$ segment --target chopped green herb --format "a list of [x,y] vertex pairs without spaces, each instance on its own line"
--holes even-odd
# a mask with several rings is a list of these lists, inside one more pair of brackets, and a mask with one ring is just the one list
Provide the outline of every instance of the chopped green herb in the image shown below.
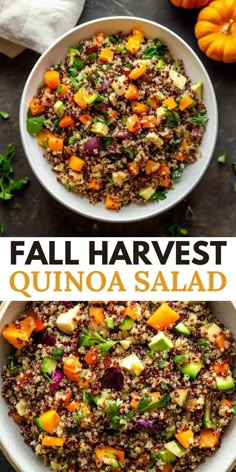
[[129,159],[133,160],[134,156],[134,152],[133,149],[129,148],[127,148],[126,147],[125,152],[129,158]]
[[72,69],[74,68],[76,69],[76,73],[77,75],[77,70],[79,70],[83,69],[84,65],[85,65],[84,61],[78,58],[77,58],[73,61],[73,65]]
[[85,390],[83,390],[83,402],[87,404],[92,404],[90,403],[97,405],[100,398],[101,397],[97,394],[91,394]]
[[4,236],[3,235],[5,232],[5,225],[2,223],[0,223],[0,236]]
[[121,424],[121,420],[124,418],[120,415],[119,416],[119,411],[122,404],[122,401],[118,400],[112,401],[114,400],[108,400],[106,403],[105,413],[106,413],[110,422],[112,427],[115,429],[120,429]]
[[175,62],[173,66],[176,71],[179,71],[181,66],[180,65],[177,61],[176,64]]
[[168,363],[167,361],[161,360],[162,361],[157,361],[157,364],[159,368],[163,368],[167,367]]
[[144,56],[148,58],[152,58],[152,57],[156,56],[159,58],[165,55],[165,47],[162,43],[158,38],[155,38],[153,41],[153,46],[149,47],[146,48],[144,52]]
[[159,201],[163,200],[167,198],[167,193],[166,189],[158,188],[160,189],[157,189],[153,195],[152,194],[151,200]]
[[232,164],[232,168],[235,173],[236,173],[236,162],[233,162]]
[[108,137],[104,139],[104,145],[106,148],[110,146],[112,144],[113,140],[111,137]]
[[199,339],[197,342],[198,345],[201,346],[208,347],[209,345],[208,341],[204,339]]
[[83,410],[81,407],[78,411],[74,412],[73,416],[75,420],[79,423],[84,419],[84,415]]
[[109,351],[117,342],[118,341],[108,341],[101,336],[97,333],[96,332],[89,334],[87,330],[83,330],[83,334],[84,333],[81,337],[78,342],[79,347],[83,346],[90,347],[96,345],[96,346],[101,352],[101,357],[105,357]]
[[113,36],[109,36],[109,39],[110,43],[115,44],[119,43],[118,42],[118,39]]
[[152,402],[152,396],[142,397],[138,404],[137,409],[137,411],[141,414],[148,412],[154,409],[162,408],[166,407],[170,400],[170,396],[168,394],[164,394],[159,401],[155,402]]
[[224,154],[220,155],[217,159],[218,163],[223,164],[227,163],[226,162],[227,157],[227,153],[225,152]]
[[62,358],[64,354],[64,349],[60,348],[53,348],[51,356],[54,360],[62,360]]
[[149,350],[147,350],[146,353],[149,358],[153,359],[154,357],[155,356],[153,351]]
[[71,136],[68,141],[69,146],[70,145],[74,144],[74,143],[79,141],[80,139],[80,138],[75,136]]
[[32,117],[28,117],[27,120],[27,130],[30,134],[34,135],[38,135],[41,130],[42,130],[45,119],[46,118],[42,115],[40,115],[38,116]]
[[126,54],[127,52],[127,51],[126,47],[120,47],[118,46],[116,50],[116,52],[123,54]]
[[204,127],[205,129],[206,125],[207,121],[208,121],[208,117],[205,111],[201,109],[197,109],[195,113],[195,116],[188,118],[187,117],[187,122],[188,122],[195,125]]
[[4,120],[8,119],[10,115],[9,114],[8,112],[4,111],[0,111],[0,117],[4,119]]
[[189,232],[189,231],[186,227],[176,223],[174,223],[168,227],[168,231],[171,235],[176,236],[188,236]]
[[172,173],[171,176],[173,180],[177,180],[178,179],[181,177],[184,170],[185,166],[182,162]]
[[173,362],[177,363],[181,363],[185,362],[186,358],[186,356],[184,355],[177,355],[173,357]]
[[87,59],[90,60],[96,59],[97,57],[97,53],[92,53],[88,55],[87,54]]
[[28,181],[28,177],[16,180],[12,179],[11,175],[13,172],[12,159],[15,154],[15,147],[13,144],[9,144],[6,148],[4,154],[0,154],[0,199],[5,200],[9,200],[14,197],[15,191],[20,190]]
[[57,87],[56,92],[56,93],[60,93],[62,90],[62,85],[61,84]]

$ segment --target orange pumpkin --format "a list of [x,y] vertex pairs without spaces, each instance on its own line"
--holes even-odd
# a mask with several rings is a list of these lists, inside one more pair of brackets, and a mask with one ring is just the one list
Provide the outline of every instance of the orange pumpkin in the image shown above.
[[231,63],[236,62],[236,5],[235,0],[215,0],[200,12],[195,29],[195,33],[198,40],[198,44],[200,48],[209,58],[226,63]]
[[178,7],[181,7],[185,9],[201,8],[207,5],[211,0],[170,0],[172,4]]

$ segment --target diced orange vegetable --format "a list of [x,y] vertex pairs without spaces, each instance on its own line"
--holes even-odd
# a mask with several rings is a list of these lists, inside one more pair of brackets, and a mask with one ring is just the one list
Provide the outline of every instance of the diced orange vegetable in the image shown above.
[[199,445],[202,448],[215,448],[217,445],[219,441],[220,436],[220,432],[215,431],[212,429],[205,429],[207,430],[203,430],[200,432]]
[[60,84],[60,76],[58,71],[53,70],[49,70],[45,72],[44,77],[44,81],[49,87],[53,89],[57,88]]
[[50,132],[50,131],[46,129],[42,129],[37,136],[37,141],[39,145],[43,147],[47,147],[48,143],[49,136],[50,137],[54,135]]
[[74,101],[74,96],[70,96],[68,99],[68,101],[70,104],[74,103],[75,99]]
[[78,358],[77,357],[73,355],[73,356],[66,357],[63,362],[63,371],[65,375],[68,379],[77,383],[78,383],[80,379],[81,369],[81,365]]
[[158,175],[162,176],[165,175],[170,175],[170,168],[166,165],[161,165],[158,170]]
[[76,92],[76,93],[73,98],[74,98],[74,102],[83,109],[86,109],[88,105],[85,99],[85,92],[81,91],[80,91]]
[[158,121],[156,117],[149,115],[143,115],[141,118],[141,124],[143,128],[153,128],[158,125]]
[[89,365],[96,365],[96,364],[98,361],[98,353],[97,348],[92,346],[86,354],[84,358],[85,362]]
[[137,176],[139,173],[139,166],[137,162],[129,162],[127,165],[127,167],[129,174],[133,176]]
[[83,377],[82,378],[82,374],[79,378],[78,383],[79,386],[86,389],[87,388],[88,388],[90,383],[89,382],[88,380]]
[[139,118],[137,114],[132,114],[134,115],[129,116],[127,120],[126,125],[129,131],[134,134],[138,132],[141,126],[141,124]]
[[128,51],[132,54],[136,54],[136,53],[141,47],[141,43],[140,39],[136,36],[130,36],[127,41],[125,46]]
[[52,434],[59,424],[61,420],[61,419],[56,410],[51,409],[44,413],[38,418],[38,422],[40,426],[42,429],[50,434]]
[[136,67],[130,72],[129,77],[130,78],[133,80],[137,80],[140,77],[146,72],[147,68],[146,62]]
[[65,84],[60,84],[60,92],[58,92],[58,96],[60,97],[64,97],[68,92],[69,90],[69,86]]
[[186,152],[190,151],[189,150],[189,146],[186,140],[184,138],[181,144],[181,151]]
[[229,368],[229,364],[222,362],[218,361],[220,362],[216,362],[213,366],[213,369],[216,374],[225,374],[227,373]]
[[43,330],[45,327],[44,320],[41,318],[36,316],[34,319],[35,321],[35,332],[39,332]]
[[133,101],[132,100],[131,105],[133,112],[137,113],[138,114],[146,113],[148,110],[148,106],[143,103],[141,103],[137,101]]
[[228,408],[232,409],[232,402],[227,399],[222,399],[221,401],[221,405],[227,406]]
[[174,310],[166,303],[162,303],[158,308],[150,317],[147,321],[147,324],[157,330],[161,330],[176,322],[180,317],[178,313]]
[[129,306],[125,308],[124,314],[125,316],[129,316],[131,318],[135,321],[138,317],[138,315],[136,311],[133,307]]
[[193,443],[194,438],[194,434],[193,434],[192,430],[187,430],[185,431],[181,431],[181,432],[176,434],[175,436],[179,443],[186,449],[188,449]]
[[108,112],[109,119],[112,120],[116,119],[118,115],[118,112],[117,111],[113,109],[109,109]]
[[52,134],[52,135],[49,136],[47,142],[49,149],[56,152],[61,152],[63,149],[63,139],[56,136]]
[[65,441],[66,440],[60,437],[46,436],[45,435],[42,439],[42,445],[48,447],[62,447]]
[[139,90],[137,86],[131,83],[132,84],[129,84],[127,91],[125,93],[125,98],[132,101],[133,100],[137,100],[139,96]]
[[35,329],[36,328],[36,324],[34,318],[30,316],[29,316],[24,319],[24,320],[13,323],[7,324],[2,331],[2,336],[12,345],[17,349],[21,350],[28,342],[32,333]]
[[16,412],[12,412],[14,413],[10,413],[10,415],[13,419],[15,423],[19,424],[25,421],[26,419],[25,417],[20,415]]
[[187,400],[187,401],[185,405],[187,411],[193,411],[197,409],[199,405],[199,404],[197,400],[197,399],[192,398],[194,399],[191,399]]
[[94,190],[98,190],[100,189],[100,185],[98,181],[95,179],[93,178],[88,182],[87,187],[89,189]]
[[100,307],[92,306],[89,309],[89,314],[96,322],[96,323],[100,325],[104,323],[104,318],[105,320],[104,313],[104,309]]
[[186,160],[187,156],[188,155],[184,152],[179,152],[175,154],[175,158],[176,160],[181,162]]
[[43,87],[44,92],[51,93],[52,93],[52,90],[49,86],[45,85]]
[[194,100],[189,96],[187,95],[183,97],[182,97],[179,103],[179,108],[182,112],[184,110],[193,104]]
[[144,39],[144,33],[140,30],[136,28],[135,27],[132,31],[132,36],[133,36],[141,41]]
[[79,402],[74,401],[70,403],[69,404],[66,408],[68,411],[73,412],[78,411],[80,409],[81,405]]
[[150,160],[149,159],[146,163],[145,167],[145,171],[148,176],[150,174],[157,171],[160,165],[157,162]]
[[161,393],[159,392],[151,392],[150,395],[152,398],[152,402],[150,403],[154,403],[160,400],[161,396]]
[[93,40],[93,45],[94,45],[100,48],[105,39],[104,33],[102,32],[101,32],[97,34],[94,41]]
[[131,409],[136,409],[141,398],[138,394],[134,396],[131,401],[130,404]]
[[64,399],[63,406],[66,407],[68,406],[71,401],[72,397],[72,391],[70,390],[65,394]]
[[38,115],[44,112],[45,110],[45,106],[40,103],[40,99],[36,97],[37,98],[32,98],[29,103],[29,106],[31,113],[33,116]]
[[216,338],[215,341],[215,343],[216,347],[220,350],[225,348],[225,345],[226,337],[224,333],[219,334]]
[[151,109],[152,107],[155,111],[160,105],[160,100],[159,100],[154,96],[155,97],[150,97],[150,103]]
[[85,163],[85,161],[78,157],[74,155],[73,155],[69,157],[68,163],[69,167],[73,170],[79,172],[81,171]]
[[104,463],[104,459],[109,458],[116,458],[119,463],[123,464],[125,461],[125,455],[123,451],[109,446],[98,447],[98,445],[95,449],[95,454],[96,458],[95,459],[96,463],[98,466]]
[[69,115],[65,115],[59,122],[59,127],[64,128],[70,126],[72,126],[75,122],[73,117]]
[[170,176],[165,176],[167,177],[163,177],[161,178],[159,183],[161,187],[169,188],[168,187],[170,186],[170,182],[171,182]]
[[164,469],[162,469],[162,471],[159,470],[161,469],[156,469],[156,472],[168,472],[172,472],[172,468],[173,469],[171,464],[165,464]]
[[170,109],[171,110],[177,107],[177,104],[174,97],[173,96],[166,99],[163,101],[163,105]]
[[113,59],[114,55],[114,51],[108,48],[103,48],[100,53],[99,57],[98,57],[101,62],[106,63],[111,63]]
[[82,124],[86,124],[91,121],[92,117],[88,114],[84,114],[86,115],[82,115],[79,117],[79,121],[80,120]]
[[105,206],[107,209],[114,210],[118,210],[120,207],[119,203],[112,198],[111,196],[107,195],[105,202]]

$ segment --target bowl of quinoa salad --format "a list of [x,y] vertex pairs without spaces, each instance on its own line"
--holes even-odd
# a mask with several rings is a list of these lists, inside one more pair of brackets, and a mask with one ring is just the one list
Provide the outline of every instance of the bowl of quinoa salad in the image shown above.
[[26,154],[36,176],[48,191],[60,202],[74,211],[96,219],[118,222],[144,219],[169,209],[190,192],[203,175],[209,163],[215,144],[217,132],[217,106],[213,87],[206,71],[198,58],[185,42],[171,31],[150,21],[136,18],[118,17],[98,20],[81,25],[65,35],[42,55],[30,74],[23,93],[20,114],[21,135]]
[[205,472],[212,470],[224,472],[228,471],[236,457],[235,449],[236,427],[233,417],[236,412],[234,397],[235,389],[234,363],[236,326],[235,321],[235,306],[231,303],[216,302],[209,304],[202,302],[32,302],[27,304],[16,302],[3,305],[0,324],[1,334],[1,422],[2,428],[0,438],[3,450],[21,472],[29,471],[29,464],[35,472],[52,471],[97,471],[169,472],[190,471]]

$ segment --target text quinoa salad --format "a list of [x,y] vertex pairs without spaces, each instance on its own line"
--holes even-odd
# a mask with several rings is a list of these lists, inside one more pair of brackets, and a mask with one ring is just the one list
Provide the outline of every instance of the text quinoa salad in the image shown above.
[[206,108],[202,100],[203,82],[192,83],[186,73],[183,61],[174,59],[166,46],[158,39],[147,39],[140,30],[133,29],[130,34],[119,33],[109,36],[100,33],[90,39],[81,41],[76,47],[70,48],[66,57],[61,63],[52,65],[45,73],[43,83],[39,85],[37,92],[30,101],[27,120],[27,130],[33,135],[37,135],[38,144],[44,148],[44,157],[50,162],[59,182],[67,189],[87,198],[94,204],[103,201],[107,209],[116,211],[132,202],[140,204],[149,201],[158,201],[166,198],[168,190],[174,187],[175,181],[180,178],[185,166],[196,161],[201,154],[200,146],[208,119]]
[[17,321],[4,327],[2,334],[14,348],[8,356],[8,363],[2,371],[3,385],[2,394],[10,408],[9,414],[20,427],[25,443],[29,445],[48,467],[55,471],[98,472],[127,471],[142,472],[188,472],[193,470],[219,447],[223,433],[236,411],[232,396],[235,391],[233,369],[235,345],[231,332],[218,321],[205,302],[171,302],[167,303],[141,302],[34,302],[28,304],[24,312],[19,315]]

